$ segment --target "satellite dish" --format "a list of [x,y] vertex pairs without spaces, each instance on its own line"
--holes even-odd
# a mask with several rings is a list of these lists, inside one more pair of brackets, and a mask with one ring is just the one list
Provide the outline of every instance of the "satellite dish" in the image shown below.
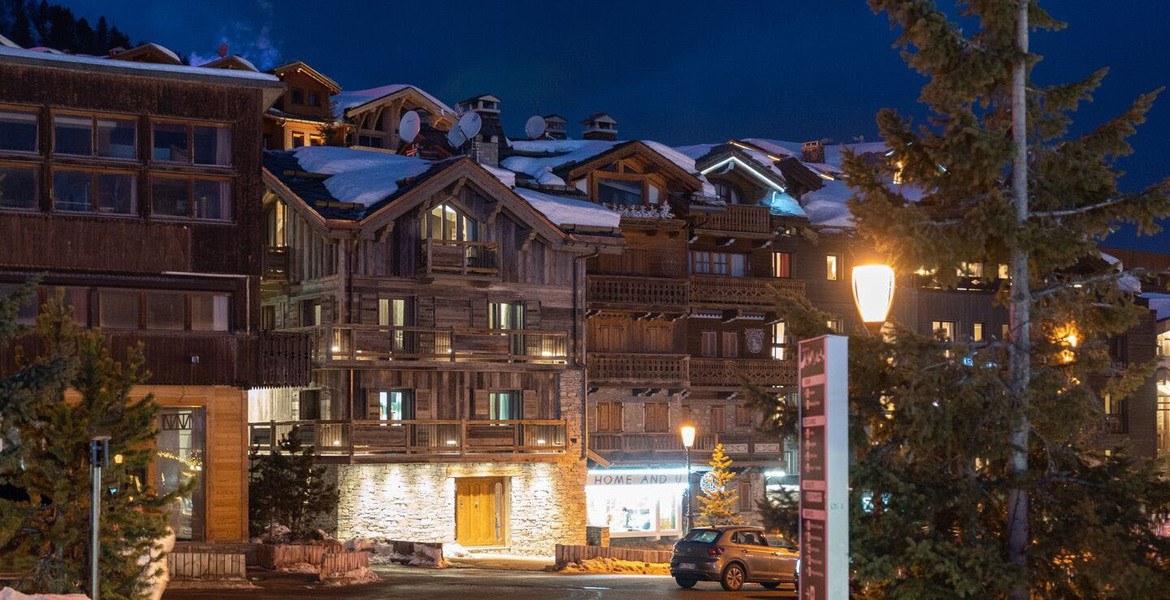
[[482,119],[478,113],[474,112],[467,112],[459,120],[457,126],[467,140],[473,139],[480,131],[482,126]]
[[534,115],[527,120],[525,127],[525,132],[529,139],[534,140],[539,139],[546,132],[546,123],[543,117],[539,115]]
[[405,113],[402,117],[399,124],[399,133],[402,140],[407,143],[412,143],[419,133],[421,126],[421,122],[418,113],[412,110]]
[[447,142],[453,147],[457,149],[462,147],[467,140],[467,138],[463,133],[458,125],[456,125],[450,129],[447,135]]

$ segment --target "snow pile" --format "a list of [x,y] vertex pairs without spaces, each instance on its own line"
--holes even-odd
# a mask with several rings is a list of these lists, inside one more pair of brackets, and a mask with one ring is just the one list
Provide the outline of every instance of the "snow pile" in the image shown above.
[[470,558],[472,555],[468,549],[455,542],[444,542],[443,547],[444,556],[452,558]]
[[828,227],[837,227],[846,228],[853,227],[853,218],[846,203],[852,196],[853,192],[843,180],[824,181],[823,188],[805,193],[803,197],[803,209],[812,224]]
[[407,84],[391,84],[368,89],[343,92],[334,96],[334,100],[338,110],[342,113],[348,109],[356,107],[408,89],[413,90],[436,104],[443,112],[452,114],[456,112],[438,99],[420,88]]
[[801,205],[796,199],[785,192],[774,191],[767,197],[766,202],[769,207],[771,214],[777,215],[798,216],[807,216],[807,214]]
[[307,172],[333,175],[323,182],[333,197],[342,202],[356,203],[368,207],[396,193],[403,180],[421,175],[431,168],[433,163],[419,158],[374,151],[326,146],[306,146],[295,149],[294,153],[302,169]]
[[710,153],[711,149],[719,145],[720,144],[699,144],[694,145],[674,147],[674,150],[683,154],[694,160],[697,160]]
[[437,568],[443,568],[447,566],[443,559],[446,546],[442,549],[421,544],[415,544],[413,553],[408,555],[395,552],[393,541],[382,539],[357,538],[346,542],[344,547],[353,551],[366,551],[370,553],[370,564],[380,565],[393,564]]
[[0,600],[88,600],[88,596],[84,594],[37,594],[27,595],[8,587],[0,589]]
[[559,568],[562,573],[577,574],[627,574],[650,575],[670,575],[670,568],[668,563],[649,563],[602,557],[589,559],[567,563]]
[[616,228],[620,225],[621,215],[614,211],[586,200],[554,195],[523,188],[514,190],[556,225],[580,225]]
[[342,574],[323,579],[324,585],[331,587],[367,584],[379,581],[378,576],[368,568],[363,567],[355,570],[346,572]]
[[228,69],[210,68],[116,60],[101,57],[81,56],[21,49],[0,45],[0,56],[37,59],[43,61],[61,63],[62,67],[68,64],[76,64],[118,68],[129,70],[148,72],[158,72],[192,74],[219,77],[277,82],[279,80],[273,75],[236,69]]
[[551,172],[564,165],[584,161],[608,151],[620,142],[600,140],[536,140],[534,141],[512,141],[511,145],[514,150],[543,156],[510,156],[501,161],[501,166],[514,172],[526,174],[542,185],[567,185],[563,179]]

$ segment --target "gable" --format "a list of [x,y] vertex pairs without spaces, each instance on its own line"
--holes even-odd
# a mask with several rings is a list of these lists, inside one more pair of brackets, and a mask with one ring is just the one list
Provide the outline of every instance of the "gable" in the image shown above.
[[697,172],[690,171],[680,164],[680,160],[689,161],[693,169],[694,161],[679,153],[677,157],[667,157],[658,149],[654,149],[641,141],[633,141],[616,145],[610,150],[579,163],[565,165],[556,170],[566,181],[580,179],[595,171],[601,170],[610,165],[621,163],[632,165],[644,165],[643,173],[653,172],[669,180],[678,181],[688,191],[697,192],[703,188],[703,183]]

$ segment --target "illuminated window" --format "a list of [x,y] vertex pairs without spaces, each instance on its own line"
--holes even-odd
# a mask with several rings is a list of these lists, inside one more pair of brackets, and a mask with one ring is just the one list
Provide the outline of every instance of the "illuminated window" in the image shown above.
[[524,304],[516,302],[509,303],[503,302],[494,302],[489,304],[489,328],[494,329],[524,329]]
[[306,146],[306,138],[304,132],[294,132],[291,134],[292,140],[292,145],[294,148]]
[[826,325],[833,333],[838,334],[842,334],[844,331],[844,327],[842,319],[832,319],[827,321],[826,320]]
[[941,336],[941,339],[945,341],[952,341],[956,339],[957,323],[953,321],[931,321],[931,329],[932,333]]
[[460,210],[444,202],[430,210],[427,219],[427,235],[432,239],[455,241],[478,241],[478,223]]
[[714,184],[718,199],[728,204],[741,204],[741,195],[739,189],[735,186],[725,182],[715,182]]
[[999,264],[997,273],[999,279],[1010,279],[1010,269],[1009,265],[1005,264]]
[[904,179],[903,175],[904,165],[903,161],[895,161],[895,169],[893,175],[893,184],[897,185],[901,185]]
[[514,420],[521,419],[521,412],[520,391],[503,391],[489,393],[489,411],[488,418],[491,420]]
[[985,336],[985,324],[980,322],[975,322],[973,326],[972,340],[978,342],[984,340]]
[[787,324],[783,320],[772,324],[772,349],[771,354],[773,359],[780,360],[785,360],[788,355],[788,343]]
[[772,253],[772,276],[778,278],[789,278],[792,276],[791,269],[791,254],[787,252],[781,252],[777,251]]
[[413,390],[386,390],[377,392],[377,419],[384,421],[398,421],[414,419],[414,413]]
[[1105,417],[1105,428],[1107,433],[1120,434],[1127,433],[1127,424],[1125,416],[1126,403],[1124,399],[1115,399],[1112,394],[1106,393],[1103,397],[1103,406]]
[[979,262],[961,262],[957,268],[957,276],[964,278],[982,278],[984,275],[984,270],[983,263]]
[[840,280],[841,272],[841,259],[840,255],[834,254],[826,254],[826,279],[830,281],[835,281]]

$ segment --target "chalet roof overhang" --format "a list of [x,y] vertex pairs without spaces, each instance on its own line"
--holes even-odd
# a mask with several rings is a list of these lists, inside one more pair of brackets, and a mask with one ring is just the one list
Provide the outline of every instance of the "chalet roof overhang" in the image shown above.
[[579,163],[569,163],[556,168],[553,172],[566,181],[579,179],[609,164],[626,158],[637,157],[648,162],[671,178],[681,182],[688,191],[698,191],[702,189],[702,182],[696,174],[688,172],[641,141],[635,140],[615,145],[609,150]]
[[733,169],[747,174],[749,178],[755,179],[761,185],[783,192],[787,190],[788,183],[774,172],[769,165],[762,165],[742,150],[732,145],[725,145],[723,151],[710,153],[696,162],[696,167],[702,175],[718,174],[724,172],[728,169]]
[[111,56],[110,58],[116,60],[138,61],[153,62],[159,64],[181,65],[182,61],[173,51],[156,43],[150,42]]
[[235,68],[255,72],[259,72],[255,65],[246,59],[238,55],[228,55],[213,61],[199,65],[204,68]]
[[332,94],[337,94],[341,92],[341,87],[335,81],[321,73],[302,61],[297,61],[274,68],[271,72],[275,75],[280,76],[290,72],[300,72],[319,82],[328,88]]
[[406,86],[399,89],[356,106],[346,108],[342,111],[345,118],[354,118],[360,115],[383,107],[402,100],[405,107],[409,103],[425,110],[438,119],[449,119],[453,116],[449,108],[436,102],[413,86]]
[[334,237],[338,238],[351,237],[359,228],[358,223],[352,220],[344,219],[327,219],[311,206],[266,167],[262,168],[262,180],[268,191],[285,202],[287,206],[300,216],[319,234],[326,237]]

